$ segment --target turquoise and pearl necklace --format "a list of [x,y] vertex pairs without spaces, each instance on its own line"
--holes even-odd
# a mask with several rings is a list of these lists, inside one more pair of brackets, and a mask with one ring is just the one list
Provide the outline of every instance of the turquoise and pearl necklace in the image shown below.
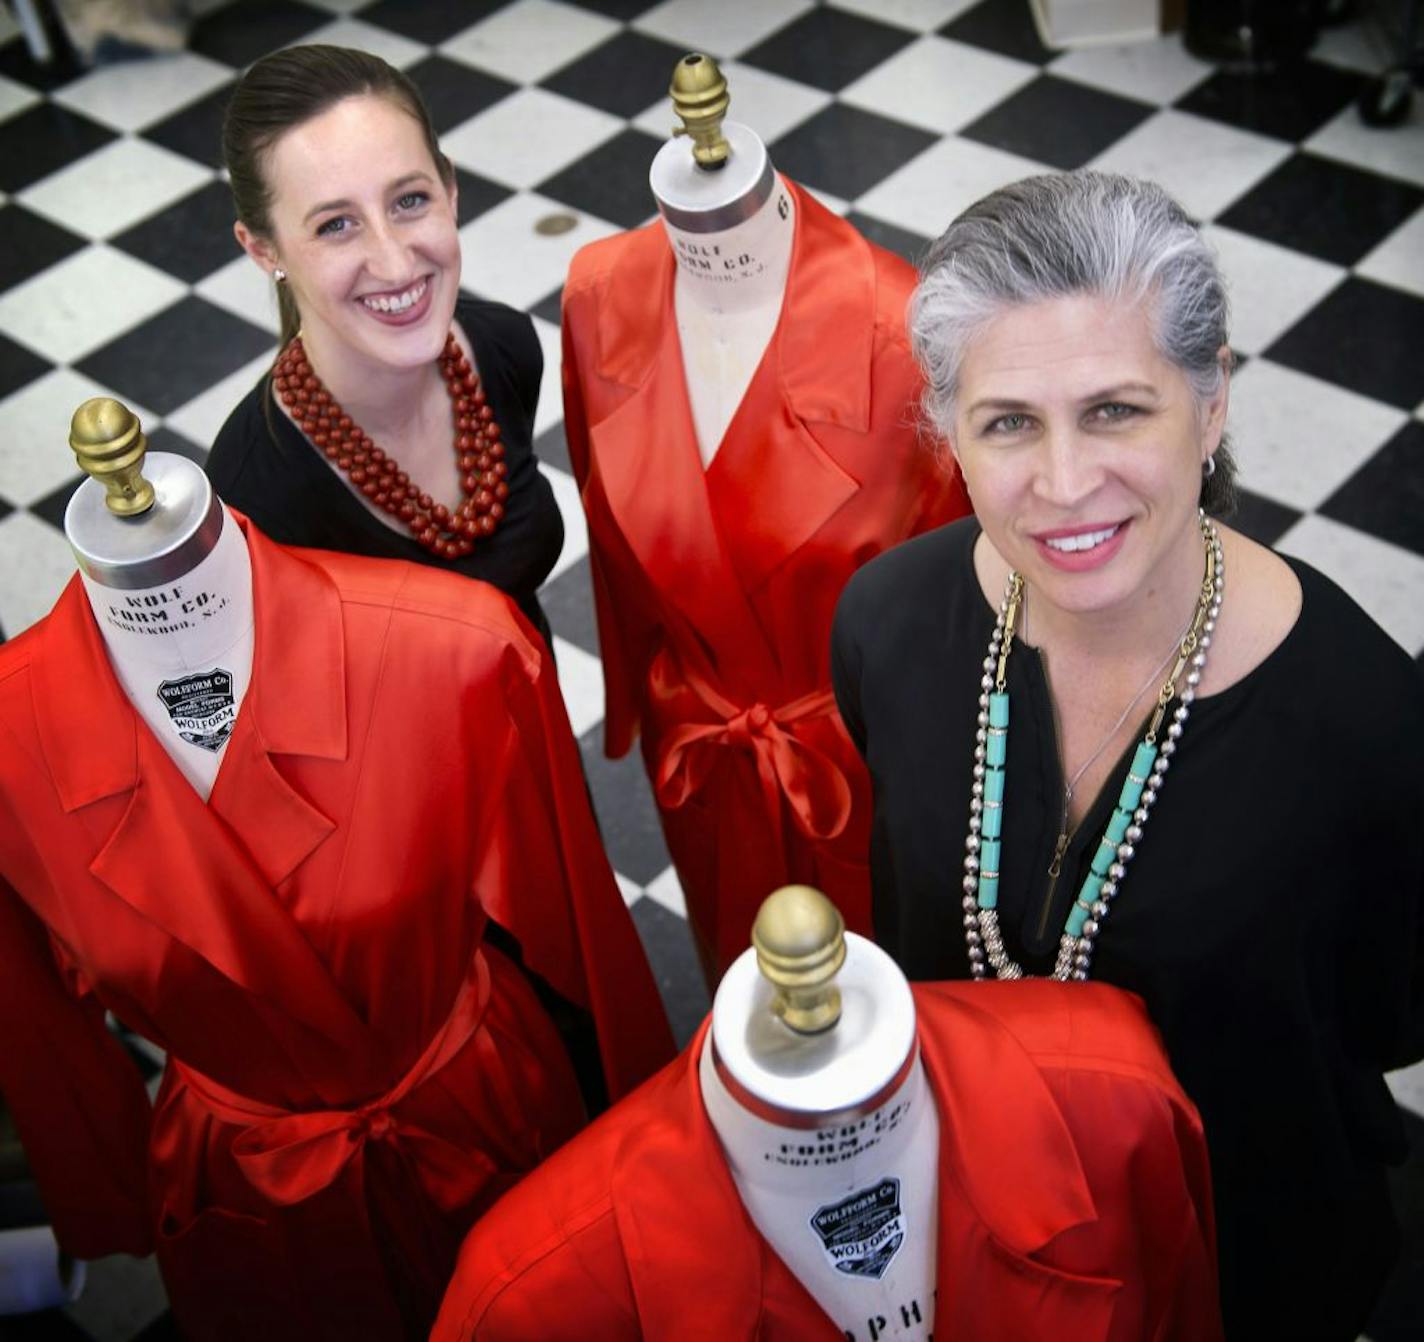
[[[1176,662],[1162,687],[1146,734],[1137,747],[1116,806],[1094,854],[1088,874],[1066,918],[1052,977],[1060,981],[1088,979],[1095,940],[1123,881],[1176,750],[1200,681],[1220,610],[1224,588],[1224,563],[1220,537],[1214,524],[1200,513],[1199,524],[1205,550],[1205,570],[1194,617],[1180,643]],[[1025,972],[1005,951],[997,913],[1009,711],[1006,683],[1007,663],[1024,598],[1022,575],[1011,571],[983,665],[963,885],[964,924],[971,974],[983,980],[990,966],[999,980],[1025,978]],[[1174,699],[1178,701],[1160,746],[1157,738]]]

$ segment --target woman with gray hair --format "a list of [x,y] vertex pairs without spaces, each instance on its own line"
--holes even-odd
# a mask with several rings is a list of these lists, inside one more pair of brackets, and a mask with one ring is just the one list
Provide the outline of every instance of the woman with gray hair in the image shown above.
[[911,337],[927,378],[924,412],[965,481],[977,515],[901,545],[860,569],[842,595],[832,641],[838,705],[875,782],[871,859],[876,936],[913,979],[1097,978],[1141,994],[1206,1125],[1216,1193],[1224,1321],[1230,1338],[1355,1339],[1398,1252],[1384,1169],[1405,1156],[1405,1134],[1381,1074],[1424,1053],[1421,985],[1424,866],[1424,685],[1413,662],[1330,579],[1223,526],[1234,471],[1224,440],[1231,367],[1225,286],[1211,253],[1179,206],[1154,184],[1088,172],[1032,178],[991,194],[958,217],[929,253],[910,311]]

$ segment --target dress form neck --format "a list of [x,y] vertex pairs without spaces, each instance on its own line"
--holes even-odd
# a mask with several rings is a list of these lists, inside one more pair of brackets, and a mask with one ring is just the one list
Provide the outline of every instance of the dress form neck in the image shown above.
[[929,1342],[934,1321],[939,1120],[915,1040],[913,1003],[902,975],[885,954],[864,939],[846,934],[846,961],[837,977],[843,1004],[841,1021],[820,1035],[798,1036],[770,1013],[771,987],[758,975],[754,951],[744,954],[722,980],[699,1064],[702,1099],[752,1223],[826,1314],[855,1342],[886,1336]]
[[683,144],[671,141],[656,157],[650,179],[677,266],[674,301],[692,418],[704,466],[710,464],[763,357],[779,319],[791,257],[795,229],[794,202],[789,190],[773,171],[764,146],[752,131],[733,122],[723,126],[730,146],[729,162],[714,172],[695,165]]
[[66,513],[65,529],[80,565],[80,577],[114,673],[131,703],[191,785],[206,801],[216,778],[223,752],[250,680],[254,638],[252,580],[249,553],[240,528],[213,495],[199,468],[183,458],[151,453],[144,465],[157,497],[152,510],[132,518],[115,518],[103,511],[103,488],[90,479],[77,491]]

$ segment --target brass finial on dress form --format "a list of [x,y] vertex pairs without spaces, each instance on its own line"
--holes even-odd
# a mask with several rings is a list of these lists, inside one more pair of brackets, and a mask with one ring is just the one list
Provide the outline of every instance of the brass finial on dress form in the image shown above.
[[720,129],[731,103],[726,81],[714,59],[702,53],[690,53],[678,61],[669,90],[675,112],[685,125],[673,129],[673,136],[688,135],[693,139],[693,156],[697,164],[704,169],[718,169],[727,162],[729,146]]
[[752,939],[761,973],[777,989],[771,1008],[791,1029],[803,1034],[818,1034],[836,1025],[841,1013],[841,996],[834,980],[846,957],[844,919],[826,896],[808,885],[788,885],[777,890],[763,902],[753,926]]
[[83,470],[104,485],[107,492],[105,503],[110,511],[121,517],[132,517],[147,511],[155,501],[154,486],[142,475],[142,464],[148,445],[137,416],[119,401],[104,397],[95,397],[82,404],[72,416],[69,444]]

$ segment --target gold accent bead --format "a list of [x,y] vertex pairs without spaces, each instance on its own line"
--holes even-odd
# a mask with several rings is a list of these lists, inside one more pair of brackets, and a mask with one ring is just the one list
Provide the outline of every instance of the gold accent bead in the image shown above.
[[751,932],[760,971],[777,991],[771,1009],[793,1030],[806,1035],[823,1032],[838,1023],[842,999],[833,979],[845,961],[845,923],[839,911],[822,893],[806,885],[789,885],[777,890],[762,903]]
[[727,84],[715,59],[701,53],[689,53],[677,62],[669,89],[675,113],[685,125],[673,129],[673,136],[688,135],[693,139],[693,156],[698,165],[706,169],[720,168],[727,160],[730,148],[720,129],[730,104]]
[[155,501],[154,487],[142,475],[142,462],[147,449],[147,441],[137,416],[119,401],[104,397],[89,399],[77,409],[72,417],[69,444],[83,470],[104,485],[107,492],[106,507],[120,517],[132,517],[147,511]]

